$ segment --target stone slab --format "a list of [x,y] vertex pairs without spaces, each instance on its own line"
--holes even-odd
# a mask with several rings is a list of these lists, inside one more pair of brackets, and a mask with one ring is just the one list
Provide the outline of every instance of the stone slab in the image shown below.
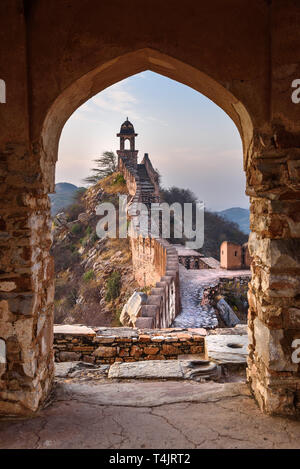
[[205,338],[207,355],[209,360],[212,360],[220,364],[246,364],[247,357],[248,353],[248,336],[244,335],[235,335],[209,335]]
[[96,332],[92,329],[83,325],[54,325],[54,334],[59,334],[80,335],[84,335],[95,336]]
[[108,378],[127,379],[203,379],[208,379],[217,376],[218,371],[215,363],[204,360],[200,357],[191,355],[189,360],[185,358],[181,360],[153,360],[125,363],[114,363],[110,368]]
[[54,364],[55,368],[55,376],[59,378],[65,378],[75,369],[78,362],[74,361],[75,362],[64,362],[56,363]]
[[134,337],[138,337],[138,331],[136,328],[128,327],[100,327],[96,329],[97,335],[97,336],[102,337],[127,337],[129,338]]
[[236,396],[240,395],[249,396],[251,395],[249,388],[245,383],[216,383],[211,381],[199,384],[193,381],[182,381],[162,381],[113,382],[105,383],[98,386],[94,384],[84,383],[65,383],[56,387],[55,392],[57,400],[65,400],[69,402],[70,396],[75,395],[78,402],[89,402],[100,405],[131,406],[137,407],[152,406],[160,406],[164,404],[170,404],[178,402],[213,402],[218,401],[221,397],[226,398],[230,396]]
[[143,361],[127,363],[115,363],[111,366],[109,371],[108,378],[129,379],[183,379],[183,373],[178,360],[149,360],[147,361]]
[[102,375],[108,372],[109,365],[99,365],[91,364],[79,361],[75,361],[71,362],[65,362],[55,363],[55,378],[73,378],[85,373],[88,375],[91,371],[96,375]]

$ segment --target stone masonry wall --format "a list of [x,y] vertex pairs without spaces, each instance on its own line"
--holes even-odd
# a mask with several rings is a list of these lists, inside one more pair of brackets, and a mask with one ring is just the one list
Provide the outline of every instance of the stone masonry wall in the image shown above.
[[206,331],[202,329],[198,329],[186,331],[181,331],[177,329],[166,329],[158,330],[131,328],[90,328],[83,326],[74,326],[56,325],[54,328],[54,345],[55,359],[57,362],[66,361],[82,361],[90,363],[103,364],[110,364],[116,362],[130,362],[144,360],[156,360],[175,359],[182,354],[200,354],[205,357],[205,339]]
[[[167,241],[159,238],[147,237],[140,236],[136,238],[131,237],[130,242],[134,274],[137,281],[141,287],[149,286],[153,286],[147,300],[146,304],[142,306],[141,315],[137,320],[136,326],[142,328],[169,327],[180,310],[179,266],[178,255],[176,249],[170,245]],[[122,173],[126,181],[129,192],[133,197],[131,202],[140,203],[143,196],[138,176],[135,171],[131,166],[126,164],[126,160],[121,158],[119,164],[119,169]],[[150,172],[152,178],[156,185],[155,193],[158,191],[158,181],[154,181],[156,173],[153,168],[150,160],[147,154],[143,160]],[[157,195],[153,194],[154,200],[157,201]]]
[[247,297],[249,283],[251,279],[251,275],[247,276],[227,277],[220,277],[217,284],[209,287],[204,290],[203,295],[202,304],[206,304],[206,303],[211,301],[216,295],[226,296],[226,294],[240,295]]

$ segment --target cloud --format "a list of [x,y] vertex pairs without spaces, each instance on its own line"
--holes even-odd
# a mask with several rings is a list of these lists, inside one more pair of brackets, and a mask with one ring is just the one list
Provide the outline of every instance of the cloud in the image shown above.
[[168,122],[164,120],[151,116],[147,116],[146,119],[147,120],[148,120],[157,124],[159,124],[165,126],[169,126]]
[[127,90],[125,85],[121,82],[114,85],[103,91],[91,99],[91,102],[103,110],[117,112],[125,116],[126,115],[130,116],[131,119],[136,119],[140,117],[136,111],[136,107],[138,103],[137,99],[132,93]]
[[87,116],[85,111],[83,112],[80,111],[76,113],[73,118],[75,120],[83,121],[91,123],[100,124],[104,124],[105,122],[104,120],[96,119],[98,118],[89,117]]

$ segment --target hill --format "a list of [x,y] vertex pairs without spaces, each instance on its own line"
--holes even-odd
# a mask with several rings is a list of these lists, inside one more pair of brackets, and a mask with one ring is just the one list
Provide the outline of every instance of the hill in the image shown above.
[[216,259],[220,260],[220,246],[223,241],[228,241],[239,244],[242,244],[248,241],[248,235],[241,231],[238,225],[234,222],[222,217],[217,214],[206,210],[204,216],[204,243],[203,247],[200,251],[207,257],[213,257]]
[[117,212],[119,205],[118,193],[127,194],[127,188],[124,178],[119,174],[114,173],[88,188],[84,193],[77,192],[75,201],[61,213],[54,217],[52,226],[53,242],[51,250],[55,263],[55,308],[54,315],[55,323],[63,323],[68,324],[79,323],[91,326],[120,326],[119,317],[123,306],[134,291],[138,287],[134,278],[129,239],[113,239],[107,238],[99,239],[96,233],[96,226],[99,219],[95,212],[97,204],[104,201],[113,203]]
[[250,213],[249,209],[246,209],[238,207],[234,207],[218,212],[218,213],[221,217],[227,220],[231,221],[235,223],[239,226],[240,230],[246,234],[250,233],[249,221],[249,217]]
[[79,188],[75,185],[70,183],[63,182],[55,184],[55,193],[49,195],[51,203],[51,215],[54,216],[60,211],[68,206],[74,202],[74,197],[76,193]]
[[[220,259],[220,246],[223,241],[228,241],[239,244],[245,243],[248,239],[248,235],[240,229],[239,225],[234,221],[227,218],[219,213],[215,213],[205,210],[204,215],[204,244],[200,251],[202,253],[207,257],[213,257],[218,260]],[[190,203],[195,204],[197,201],[197,197],[188,189],[179,188],[174,186],[170,188],[161,190],[161,197],[162,201],[166,202],[170,205],[175,202],[179,203],[183,206],[184,203]],[[184,238],[179,239],[171,237],[169,241],[176,244],[180,243],[184,244],[185,240]],[[249,211],[245,210],[248,212],[248,224],[249,222]],[[171,216],[171,225],[174,221]],[[243,211],[244,209],[238,209]]]

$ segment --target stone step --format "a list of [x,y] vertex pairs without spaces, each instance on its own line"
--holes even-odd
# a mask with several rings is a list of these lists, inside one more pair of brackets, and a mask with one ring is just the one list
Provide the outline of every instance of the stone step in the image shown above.
[[220,375],[220,368],[215,364],[197,356],[196,358],[172,360],[154,360],[120,363],[116,362],[109,368],[108,378],[125,379],[192,379],[198,381],[210,379],[217,379]]

